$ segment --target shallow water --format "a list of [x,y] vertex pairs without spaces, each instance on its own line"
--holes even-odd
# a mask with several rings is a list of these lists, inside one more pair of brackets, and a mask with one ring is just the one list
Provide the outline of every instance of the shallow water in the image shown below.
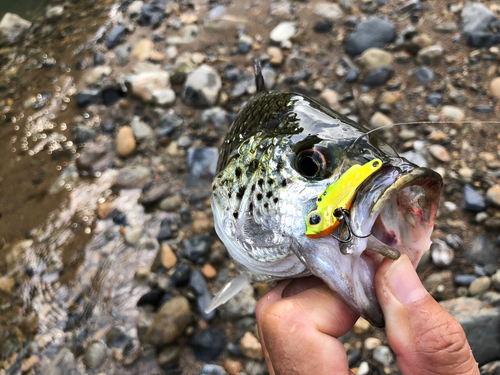
[[29,20],[33,20],[38,14],[40,10],[43,10],[46,5],[50,4],[51,0],[18,0],[14,1],[10,0],[2,0],[0,3],[0,19],[8,12],[17,14],[24,18]]

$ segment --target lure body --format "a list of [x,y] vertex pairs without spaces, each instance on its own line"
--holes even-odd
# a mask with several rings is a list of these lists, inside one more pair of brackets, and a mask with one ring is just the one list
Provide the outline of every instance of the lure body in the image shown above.
[[336,214],[336,210],[342,212],[344,210],[349,210],[359,187],[371,176],[382,167],[382,161],[379,159],[374,159],[364,165],[354,165],[350,168],[334,183],[318,196],[317,201],[317,209],[311,212],[308,216],[306,222],[306,235],[310,238],[317,238],[329,235],[340,225],[340,221]]

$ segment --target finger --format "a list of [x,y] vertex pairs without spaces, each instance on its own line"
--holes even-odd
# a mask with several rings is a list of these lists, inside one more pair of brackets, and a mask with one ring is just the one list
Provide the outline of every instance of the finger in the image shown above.
[[404,375],[457,374],[479,374],[478,366],[474,358],[461,325],[448,313],[427,293],[407,256],[403,255],[396,261],[385,259],[377,271],[375,279],[377,296],[385,316],[387,337],[390,345],[397,356],[398,363]]
[[298,279],[294,279],[283,289],[281,297],[283,298],[291,297],[313,287],[324,284],[322,280],[314,276],[307,277]]
[[345,334],[351,329],[359,316],[348,307],[325,285],[313,287],[291,297],[278,300],[268,304],[261,312],[259,322],[262,338],[265,343],[273,369],[276,375],[287,374],[313,374],[317,375],[330,374],[350,374],[345,350],[342,344],[337,338]]
[[262,312],[268,305],[282,298],[281,296],[284,289],[290,282],[290,280],[286,280],[281,282],[275,287],[261,298],[257,304],[255,312],[256,317],[258,325],[258,329],[260,340],[262,347],[264,356],[268,369],[270,375],[274,375],[275,373],[273,369],[271,361],[264,341],[260,321],[261,323],[261,318]]

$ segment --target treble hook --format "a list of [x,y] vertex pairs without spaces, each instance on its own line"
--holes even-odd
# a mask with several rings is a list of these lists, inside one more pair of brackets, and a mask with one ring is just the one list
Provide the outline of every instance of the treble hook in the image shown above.
[[365,235],[357,235],[353,230],[351,227],[350,218],[350,213],[348,209],[342,208],[338,207],[340,208],[335,209],[333,213],[336,218],[339,222],[343,222],[347,228],[348,232],[348,236],[346,239],[342,239],[332,234],[332,237],[342,243],[347,243],[351,241],[353,236],[360,238],[365,238],[369,237],[372,233],[370,232],[369,234]]

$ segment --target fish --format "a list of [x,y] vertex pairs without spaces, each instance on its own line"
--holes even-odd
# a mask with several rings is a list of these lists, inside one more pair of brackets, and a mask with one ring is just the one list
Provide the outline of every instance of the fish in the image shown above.
[[[385,257],[396,259],[402,254],[406,254],[416,268],[424,252],[429,249],[443,182],[441,176],[433,170],[420,167],[399,156],[393,148],[371,131],[310,97],[299,93],[270,91],[265,90],[260,65],[255,65],[257,93],[238,113],[220,149],[217,170],[212,186],[212,207],[216,231],[240,273],[228,282],[215,296],[206,311],[211,311],[232,298],[249,283],[271,283],[276,281],[313,275],[318,277],[346,303],[374,326],[383,327],[385,322],[374,288],[374,277],[377,269]],[[327,210],[319,204],[321,197],[329,198],[342,178],[352,168],[359,168],[371,163],[377,167],[350,190],[349,206],[336,207],[340,201],[331,198],[330,211],[339,214],[335,229],[328,224],[324,230],[311,236],[311,213]]]

